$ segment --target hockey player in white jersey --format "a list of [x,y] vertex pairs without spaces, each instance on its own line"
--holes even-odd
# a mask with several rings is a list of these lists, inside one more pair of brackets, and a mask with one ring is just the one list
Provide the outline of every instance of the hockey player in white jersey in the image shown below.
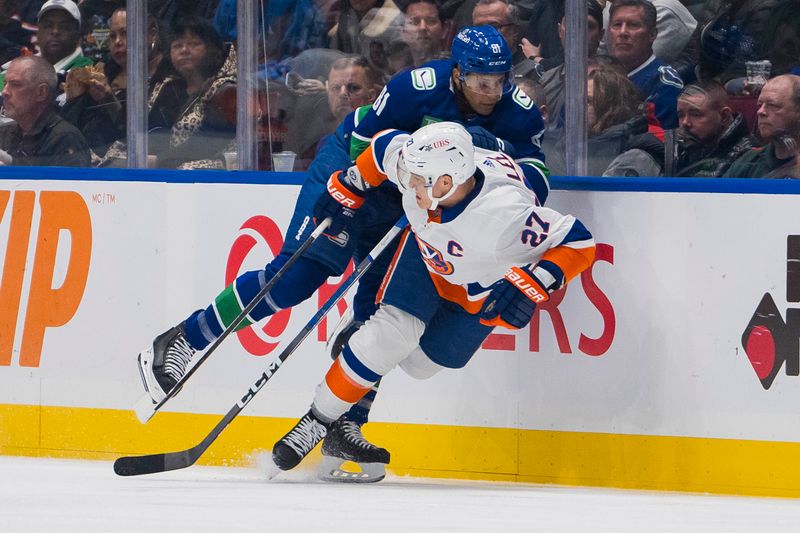
[[[357,216],[367,190],[389,180],[403,193],[402,202],[411,227],[404,235],[379,294],[380,308],[350,339],[319,385],[309,411],[273,448],[272,459],[280,471],[295,467],[324,438],[330,426],[397,364],[412,377],[426,379],[444,368],[461,368],[468,362],[494,327],[522,328],[530,321],[537,304],[549,299],[549,295],[591,265],[594,258],[594,240],[578,219],[538,205],[535,194],[525,185],[523,172],[515,161],[503,153],[474,148],[470,135],[459,123],[438,122],[424,127],[411,134],[392,129],[380,132],[347,172],[331,175],[327,188],[329,194],[318,202],[316,216],[331,216],[346,224]],[[341,473],[342,454],[327,453],[323,444],[324,469]],[[382,479],[384,464],[359,462],[370,482]],[[424,331],[426,341],[419,345]]]

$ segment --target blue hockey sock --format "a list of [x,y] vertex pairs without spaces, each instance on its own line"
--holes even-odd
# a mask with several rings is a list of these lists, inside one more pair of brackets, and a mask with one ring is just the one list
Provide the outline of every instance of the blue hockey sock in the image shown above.
[[350,409],[344,416],[348,419],[360,425],[365,424],[368,420],[369,413],[376,397],[380,381],[379,379],[372,387],[357,403],[353,405]]
[[[288,254],[280,254],[261,271],[252,271],[242,274],[222,291],[206,309],[194,312],[185,322],[185,333],[188,341],[196,350],[202,350],[217,338],[228,327],[289,258]],[[243,329],[271,315],[278,310],[293,306],[309,298],[332,273],[330,269],[311,259],[300,257],[281,278],[262,301],[257,304],[236,330]]]

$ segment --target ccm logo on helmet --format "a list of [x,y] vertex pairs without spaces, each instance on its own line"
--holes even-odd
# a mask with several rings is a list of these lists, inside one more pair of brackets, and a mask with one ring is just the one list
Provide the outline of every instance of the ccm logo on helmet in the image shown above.
[[504,277],[509,281],[535,303],[540,303],[548,300],[550,296],[542,293],[539,287],[528,278],[512,268],[507,271]]

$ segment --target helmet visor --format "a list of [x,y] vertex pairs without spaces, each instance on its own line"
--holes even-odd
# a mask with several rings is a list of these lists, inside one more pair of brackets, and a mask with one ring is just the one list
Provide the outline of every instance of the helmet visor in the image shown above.
[[487,96],[500,96],[511,89],[510,73],[506,73],[488,74],[484,73],[468,72],[462,76],[462,81],[467,88],[472,92]]
[[403,190],[400,192],[414,192],[416,187],[412,187],[412,177],[415,176],[423,181],[423,186],[430,188],[437,179],[421,174],[422,170],[423,169],[414,167],[414,165],[409,166],[406,160],[406,155],[404,154],[404,150],[401,150],[397,163],[397,174],[398,180]]

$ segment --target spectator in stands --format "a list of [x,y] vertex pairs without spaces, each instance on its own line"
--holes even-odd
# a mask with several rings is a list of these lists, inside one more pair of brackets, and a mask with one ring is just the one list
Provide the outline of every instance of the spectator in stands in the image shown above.
[[289,111],[289,121],[286,141],[284,147],[296,153],[295,170],[305,170],[313,159],[319,141],[334,130],[349,113],[358,107],[372,103],[382,87],[382,80],[380,75],[364,57],[345,57],[334,62],[329,73],[325,93],[308,95],[299,97]]
[[90,58],[95,63],[103,61],[107,46],[103,36],[108,34],[113,13],[118,9],[126,7],[126,0],[78,0],[82,23],[82,38],[81,47],[85,56]]
[[[189,15],[194,15],[204,19],[211,20],[218,5],[225,2],[225,0],[147,0],[149,14],[155,17],[164,28],[170,28],[176,24],[179,19]],[[222,35],[223,39],[227,39],[227,36]],[[275,2],[278,3],[287,3],[285,2]]]
[[800,143],[800,77],[788,73],[771,79],[764,86],[758,98],[758,133],[767,144],[762,147],[751,149],[733,163],[723,176],[739,178],[782,178],[791,175],[796,169],[797,150]]
[[771,17],[785,0],[708,0],[700,18],[699,67],[701,80],[712,77],[724,85],[732,79],[745,77],[745,61],[764,59],[773,40],[774,24]]
[[628,76],[642,94],[660,126],[665,129],[677,128],[677,98],[683,88],[683,81],[675,70],[654,55],[652,47],[657,35],[655,7],[646,0],[615,0],[611,8],[608,32],[609,36],[610,54],[618,59],[628,71]]
[[[587,176],[661,176],[663,164],[663,143],[648,131],[648,122],[642,110],[643,103],[636,88],[625,75],[615,70],[600,68],[588,75],[587,88],[588,163]],[[548,164],[553,174],[563,174],[566,170],[564,140],[563,136],[548,156]]]
[[[685,52],[689,52],[694,49],[691,45],[693,36],[698,24],[696,19],[685,5],[687,0],[646,0],[656,8],[656,23],[657,35],[653,45],[653,52],[658,58],[675,67],[682,65],[692,58],[682,56]],[[608,26],[610,19],[610,8],[616,0],[609,0],[604,6],[604,24]],[[607,43],[603,42],[600,47],[602,53],[608,53]]]
[[[768,31],[767,35],[761,37],[769,42],[756,44],[755,40],[747,35],[740,35],[739,44],[743,41],[749,45],[748,54],[741,54],[744,58],[748,57],[755,60],[766,60],[770,62],[768,75],[772,77],[788,73],[800,63],[800,0],[784,0],[770,11],[769,16],[762,24]],[[741,72],[741,65],[734,62],[728,68],[720,77],[726,80],[725,87],[729,94],[740,95],[751,95],[755,101],[761,86],[751,86],[748,82],[745,63],[745,72]]]
[[447,44],[445,40],[448,30],[448,23],[444,20],[442,11],[438,2],[434,0],[412,0],[402,9],[405,16],[400,39],[408,46],[412,59],[412,64],[406,67],[417,67],[424,63],[433,59],[440,59],[448,55]]
[[12,60],[6,72],[6,83],[2,91],[5,115],[16,122],[16,127],[1,129],[0,148],[12,158],[11,164],[19,166],[89,166],[90,160],[89,147],[79,131],[56,114],[54,107],[57,82],[57,77],[50,63],[41,57],[33,56],[24,56]]
[[[547,106],[552,119],[548,124],[548,130],[552,131],[560,129],[563,125],[562,113],[564,106],[565,65],[562,63],[544,72],[540,80],[546,94]],[[587,37],[588,55],[590,59],[595,57],[600,41],[603,35],[602,14],[602,9],[597,0],[587,0]],[[566,19],[563,15],[561,20],[558,24],[558,32],[559,38],[563,45],[566,35]]]
[[[40,55],[52,65],[58,76],[57,94],[61,95],[61,83],[65,78],[66,72],[73,68],[91,65],[92,61],[84,56],[80,47],[81,37],[81,17],[79,9],[72,0],[48,0],[40,9],[38,17],[37,44],[40,50]],[[2,88],[4,81],[4,72],[0,77],[0,88]],[[63,96],[60,96],[59,104],[63,104]]]
[[539,109],[543,122],[547,125],[550,117],[549,110],[546,101],[546,95],[545,90],[541,83],[538,82],[529,78],[519,78],[515,80],[515,85],[521,89],[526,95],[530,97]]
[[[65,85],[66,102],[60,112],[61,116],[82,131],[94,153],[98,156],[103,156],[114,142],[125,137],[126,132],[127,46],[127,12],[125,6],[111,13],[108,40],[108,56],[105,63],[99,63],[93,67],[83,67],[70,70],[67,74]],[[148,16],[148,67],[149,95],[156,83],[162,83],[171,72],[171,64],[164,60],[158,23],[154,17]]]
[[[266,29],[266,34],[259,37],[267,42],[265,48],[270,64],[270,78],[275,79],[286,74],[288,67],[283,63],[304,50],[327,46],[327,33],[329,28],[326,24],[327,15],[321,6],[319,0],[274,0],[258,3],[262,8],[257,26],[259,33],[263,25]],[[213,15],[213,26],[223,40],[232,42],[236,40],[237,0],[219,0]],[[216,0],[201,0],[201,7],[213,5]],[[188,14],[199,14],[191,7],[179,13]],[[168,2],[186,2],[190,4],[197,0],[161,0]]]
[[[720,177],[734,161],[753,147],[754,141],[742,114],[734,112],[729,105],[728,95],[723,86],[717,82],[710,80],[685,87],[678,100],[679,129],[667,132],[668,138],[667,147],[665,169],[665,175],[687,177]],[[670,146],[674,147],[674,152],[670,151]]]
[[472,15],[472,26],[491,25],[501,33],[512,52],[513,69],[512,73],[516,79],[527,77],[538,80],[544,71],[540,63],[533,58],[526,57],[521,41],[521,29],[519,25],[520,17],[517,7],[512,3],[506,0],[479,0],[475,6]]
[[[40,50],[40,55],[52,65],[59,77],[59,82],[65,81],[66,73],[73,68],[89,66],[93,63],[90,59],[84,56],[80,44],[82,39],[81,28],[81,16],[77,5],[71,0],[48,0],[41,8],[38,18],[37,45]],[[64,97],[61,93],[58,98],[59,105],[63,105]],[[58,89],[60,94],[62,89],[60,83]]]
[[150,131],[150,151],[158,167],[187,169],[202,168],[224,168],[223,152],[232,145],[235,137],[236,65],[235,50],[231,47],[226,47],[208,20],[195,16],[188,16],[179,20],[174,27],[169,45],[171,63],[178,75],[170,78],[154,92],[148,119]]
[[0,0],[0,65],[3,65],[22,54],[24,50],[29,51],[31,33],[23,28],[21,22],[14,16],[18,16],[19,4],[19,0]]
[[773,15],[771,26],[773,30],[773,38],[768,57],[772,64],[771,72],[773,76],[789,73],[800,64],[800,0],[787,0]]
[[374,67],[384,72],[388,72],[388,51],[392,42],[398,39],[403,23],[404,16],[392,0],[342,0],[337,22],[329,32],[330,47],[348,54],[360,55],[368,58]]
[[532,59],[541,64],[543,70],[548,70],[564,62],[564,49],[558,34],[558,23],[564,15],[564,0],[540,0],[533,4],[527,28],[524,32],[524,37],[521,41],[525,56]]

